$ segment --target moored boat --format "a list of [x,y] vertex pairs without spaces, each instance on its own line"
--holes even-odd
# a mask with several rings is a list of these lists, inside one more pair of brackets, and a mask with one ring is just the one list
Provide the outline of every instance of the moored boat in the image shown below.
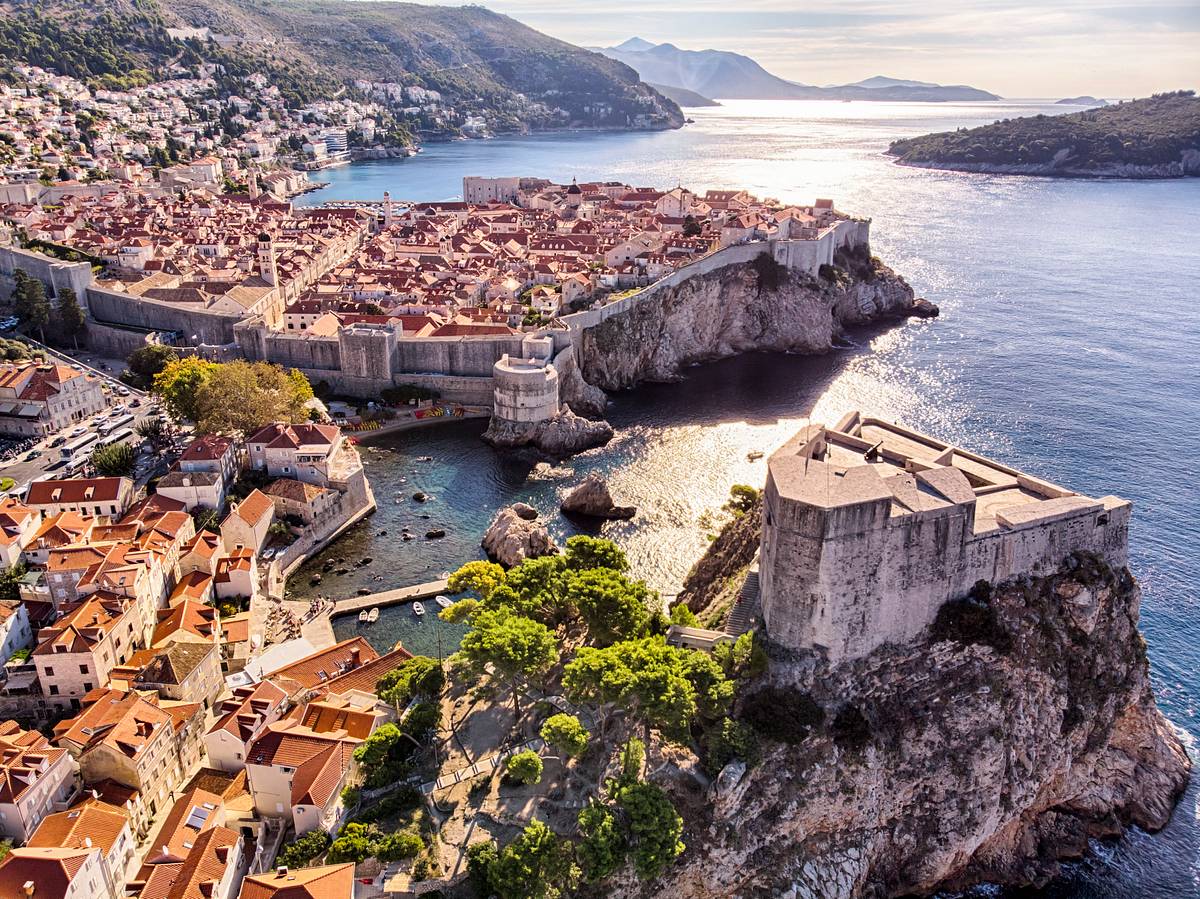
[[439,595],[435,597],[435,601],[440,608],[449,608],[453,603],[449,598],[443,595]]
[[419,618],[425,614],[425,610],[423,605],[420,601],[413,602],[413,611]]
[[378,620],[380,615],[380,611],[378,607],[374,607],[369,611],[367,619],[366,619],[368,623],[374,623]]

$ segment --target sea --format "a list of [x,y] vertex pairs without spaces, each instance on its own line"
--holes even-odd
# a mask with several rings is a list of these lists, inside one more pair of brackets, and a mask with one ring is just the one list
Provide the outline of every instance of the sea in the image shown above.
[[[1089,495],[1117,494],[1134,502],[1130,565],[1144,587],[1141,615],[1158,703],[1195,751],[1200,725],[1200,497],[1195,452],[1200,448],[1200,180],[1067,180],[942,172],[899,166],[883,154],[892,139],[1077,108],[1032,100],[944,104],[805,101],[725,101],[718,107],[685,110],[694,121],[678,131],[559,134],[431,144],[411,159],[359,163],[320,174],[330,185],[303,198],[305,204],[344,199],[450,200],[460,197],[462,176],[539,175],[556,181],[610,179],[663,188],[729,189],[801,203],[823,196],[848,213],[870,217],[873,251],[942,309],[940,318],[851,334],[847,346],[824,356],[756,354],[694,367],[678,383],[651,385],[613,396],[608,416],[618,434],[611,443],[547,470],[532,458],[495,452],[480,441],[483,422],[456,422],[367,441],[363,452],[380,511],[324,554],[375,561],[311,588],[304,569],[291,580],[296,595],[343,595],[425,581],[480,556],[479,539],[498,507],[521,499],[542,510],[559,540],[577,531],[556,512],[558,498],[588,471],[604,473],[619,504],[638,506],[637,517],[601,529],[628,551],[635,573],[663,594],[673,594],[711,537],[732,483],[762,485],[766,455],[808,420],[831,422],[852,408],[890,417]],[[1152,836],[1135,830],[1095,852],[1038,895],[1053,897],[1172,897],[1200,895],[1199,789],[1191,787],[1164,832]],[[400,639],[416,652],[452,651],[462,631],[397,606],[361,632],[383,648]],[[360,630],[354,618],[335,623],[340,637]],[[442,540],[422,539],[431,527],[448,532]],[[398,538],[405,526],[419,536],[408,543]],[[418,490],[433,496],[422,505],[410,498]]]

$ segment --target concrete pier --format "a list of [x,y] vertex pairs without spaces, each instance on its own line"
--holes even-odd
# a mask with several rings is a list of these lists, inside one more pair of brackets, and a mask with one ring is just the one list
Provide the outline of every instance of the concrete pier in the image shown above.
[[[433,597],[439,594],[446,593],[448,589],[448,582],[445,578],[433,581],[362,596],[355,596],[335,601],[333,617],[349,614],[354,614],[365,609],[402,604]],[[429,609],[430,614],[435,614],[440,609]]]

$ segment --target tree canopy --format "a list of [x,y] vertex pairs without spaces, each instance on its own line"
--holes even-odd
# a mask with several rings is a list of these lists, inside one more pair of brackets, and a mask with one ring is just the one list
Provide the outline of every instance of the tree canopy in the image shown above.
[[521,834],[499,852],[489,865],[488,874],[489,885],[501,899],[555,899],[571,892],[578,883],[580,872],[574,863],[571,844],[554,834],[545,823],[535,820],[529,824]]
[[307,420],[306,402],[313,397],[311,387],[302,373],[264,362],[247,362],[213,363],[194,356],[167,362],[153,378],[153,388],[173,417],[195,421],[199,430],[206,433],[223,433],[236,432],[247,434],[275,421],[294,422]]

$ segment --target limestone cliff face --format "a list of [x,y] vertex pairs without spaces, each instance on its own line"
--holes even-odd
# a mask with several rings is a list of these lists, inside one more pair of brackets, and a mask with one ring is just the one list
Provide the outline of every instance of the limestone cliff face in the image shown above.
[[644,381],[675,380],[683,368],[694,362],[709,361],[749,351],[789,351],[818,354],[828,351],[846,326],[936,310],[930,304],[919,305],[906,281],[864,252],[853,257],[842,257],[840,267],[819,278],[785,269],[764,255],[759,263],[730,265],[689,279],[679,286],[658,290],[624,314],[617,315],[583,333],[579,361],[585,381],[607,390],[626,389]]
[[1060,858],[1084,855],[1089,837],[1114,836],[1131,823],[1152,831],[1165,825],[1191,769],[1181,742],[1156,708],[1148,681],[1146,649],[1137,629],[1140,590],[1128,571],[1115,572],[1093,557],[1071,557],[1058,572],[999,586],[986,604],[950,605],[920,645],[882,648],[865,659],[829,670],[822,661],[774,652],[767,679],[752,689],[766,691],[780,719],[795,717],[787,702],[804,696],[825,712],[806,737],[792,742],[765,741],[762,761],[743,775],[732,762],[706,795],[682,774],[673,787],[686,816],[686,854],[648,893],[703,899],[734,896],[839,897],[893,897],[981,883],[1040,884],[1055,874]]

